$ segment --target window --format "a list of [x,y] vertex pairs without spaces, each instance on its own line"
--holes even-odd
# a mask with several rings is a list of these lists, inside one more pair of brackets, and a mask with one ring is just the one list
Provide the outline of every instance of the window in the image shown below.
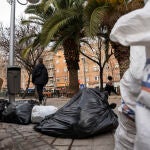
[[107,63],[105,66],[106,71],[107,70],[109,70],[109,67]]
[[50,60],[53,60],[53,56],[50,56]]
[[56,82],[59,82],[61,80],[58,78],[56,78]]
[[86,81],[89,82],[89,77],[86,77]]
[[99,67],[98,66],[94,66],[93,69],[95,71],[99,71]]
[[115,68],[119,68],[119,65],[117,64],[116,63]]
[[49,66],[49,68],[54,68],[54,65],[51,63]]
[[64,80],[67,81],[69,79],[66,77],[64,77]]
[[59,60],[56,60],[56,64],[59,64]]
[[86,67],[85,70],[85,72],[88,72],[88,67]]
[[67,72],[68,71],[66,67],[64,68],[64,72]]
[[49,77],[53,77],[54,75],[53,71],[52,73],[51,71],[49,74]]
[[99,76],[95,76],[95,81],[99,81]]

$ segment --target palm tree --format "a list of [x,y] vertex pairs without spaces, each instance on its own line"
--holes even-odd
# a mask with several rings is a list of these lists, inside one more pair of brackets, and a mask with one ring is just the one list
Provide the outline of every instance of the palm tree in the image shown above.
[[29,18],[27,20],[23,20],[22,23],[25,24],[32,23],[42,26],[48,17],[52,15],[54,10],[52,7],[49,7],[45,10],[44,11],[45,3],[48,1],[46,0],[42,0],[41,3],[28,5],[28,6],[25,11],[25,13],[30,14]]
[[[26,8],[25,13],[32,15],[27,19],[28,20],[22,19],[22,24],[34,24],[37,26],[35,27],[41,28],[44,23],[50,14],[51,16],[53,12],[53,8],[51,7],[47,8],[45,12],[44,9],[44,7],[47,0],[42,0],[41,3],[38,4],[30,5]],[[41,33],[39,29],[37,34],[36,32],[36,34],[31,32],[28,36],[23,37],[20,41],[20,43],[25,43],[30,40],[31,41],[32,38],[32,43],[30,42],[30,45],[25,49],[24,50],[24,55],[27,55],[31,50],[35,50],[39,47],[42,47],[44,50],[44,48],[40,43],[40,39]]]
[[54,42],[53,49],[57,49],[60,45],[62,45],[64,50],[64,54],[67,66],[69,73],[69,91],[73,94],[75,94],[79,89],[78,78],[79,62],[80,42],[80,38],[82,37],[82,33],[81,33],[83,26],[82,17],[84,4],[85,0],[52,0],[54,1],[50,0],[45,3],[45,9],[47,9],[47,6],[53,7],[54,9],[53,15],[51,15],[47,18],[42,27],[41,37],[40,41],[42,45],[46,46],[53,40]]
[[[121,16],[131,11],[141,7],[143,6],[143,0],[133,0],[133,1],[128,3],[128,0],[116,1],[118,0],[88,0],[88,3],[85,9],[85,17],[84,15],[85,21],[85,27],[86,35],[93,37],[96,36],[100,28],[107,27],[107,31],[109,35],[114,25],[119,18]],[[128,67],[129,63],[129,47],[125,47],[119,44],[111,42],[112,46],[115,50],[115,52],[114,54],[116,58],[118,61],[120,68],[120,76],[122,76],[125,71]]]
[[36,34],[37,38],[32,46],[36,46],[40,43],[43,47],[46,47],[52,40],[53,42],[53,50],[57,50],[58,46],[63,46],[65,59],[69,73],[69,93],[70,91],[73,95],[74,94],[79,90],[78,79],[79,59],[80,43],[80,39],[82,36],[82,30],[83,26],[82,17],[84,4],[85,0],[44,0],[39,4],[33,5],[29,5],[25,12],[31,14],[35,15],[30,17],[29,16],[29,20],[24,20],[23,23],[35,23],[41,25],[42,29],[41,33],[37,35]]

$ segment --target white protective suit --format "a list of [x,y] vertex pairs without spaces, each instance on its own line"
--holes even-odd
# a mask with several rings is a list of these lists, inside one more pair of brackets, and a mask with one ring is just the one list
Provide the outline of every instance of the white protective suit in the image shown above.
[[[136,61],[135,65],[133,65],[131,58],[130,61],[131,61],[129,71],[126,72],[121,81],[121,93],[122,97],[130,109],[134,110],[136,109],[135,117],[136,115],[136,129],[137,127],[136,135],[136,139],[134,145],[134,149],[137,150],[150,150],[150,95],[150,0],[148,0],[144,8],[136,10],[128,14],[121,17],[117,22],[112,30],[110,37],[112,41],[117,42],[125,46],[131,46],[130,52],[131,51],[132,53],[132,46],[139,46],[141,45],[145,47],[146,53],[146,64],[144,59],[139,57]],[[137,50],[137,54],[134,54],[130,56],[134,58],[141,53],[143,53],[142,56],[145,53],[142,47],[138,47]],[[130,143],[134,142],[135,141],[130,141],[130,136],[125,139]],[[118,141],[122,138],[118,138],[118,134],[116,134],[116,140],[118,145]],[[121,150],[122,147],[116,146],[116,149]],[[137,80],[138,85],[134,84],[134,80]],[[127,133],[129,128],[123,128],[127,131],[123,131]],[[135,106],[135,101],[137,101],[137,103]],[[122,122],[118,125],[122,124],[125,125]],[[145,67],[143,67],[143,64],[145,64]],[[133,84],[128,84],[129,82]],[[133,149],[132,146],[131,149]]]

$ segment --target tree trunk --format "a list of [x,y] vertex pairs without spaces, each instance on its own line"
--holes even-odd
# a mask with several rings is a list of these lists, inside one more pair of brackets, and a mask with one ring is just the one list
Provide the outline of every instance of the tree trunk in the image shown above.
[[79,90],[78,76],[78,70],[72,69],[69,71],[69,80],[70,78],[69,83],[70,81],[69,85],[69,89],[71,89],[71,92],[75,92],[73,94],[78,92]]
[[130,63],[129,59],[130,53],[129,47],[126,47],[121,45],[117,43],[112,42],[112,46],[114,49],[115,50],[114,53],[115,56],[118,61],[118,62],[120,69],[120,78],[122,78],[122,77],[125,72],[129,67],[129,63]]
[[103,91],[103,68],[101,68],[100,71],[100,91]]
[[75,94],[79,91],[78,74],[79,66],[78,61],[79,63],[79,44],[75,43],[74,39],[68,39],[64,41],[63,46],[64,50],[64,54],[67,66],[69,73],[69,87],[68,92],[70,93],[70,97],[71,96]]
[[3,83],[3,79],[1,77],[0,79],[0,90],[1,90]]

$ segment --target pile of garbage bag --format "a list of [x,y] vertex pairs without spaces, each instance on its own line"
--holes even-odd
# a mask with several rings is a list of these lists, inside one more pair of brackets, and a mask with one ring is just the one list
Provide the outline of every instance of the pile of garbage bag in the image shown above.
[[96,89],[90,88],[86,88],[81,91],[80,91],[65,105],[61,108],[55,113],[46,117],[46,118],[37,125],[35,126],[35,130],[51,136],[67,138],[85,138],[98,134],[108,132],[112,130],[117,128],[118,124],[118,120],[117,115],[113,112],[112,107],[114,107],[113,105],[109,105],[108,100],[108,94],[105,92],[100,92],[99,89],[95,88]]
[[2,114],[6,107],[10,104],[7,100],[1,99],[0,100],[0,122],[2,118]]
[[13,123],[26,125],[30,123],[31,123],[31,115],[32,109],[34,105],[38,105],[39,103],[37,101],[31,100],[23,100],[17,101],[10,103],[6,100],[2,100],[1,98],[0,103],[0,121],[9,123]]

